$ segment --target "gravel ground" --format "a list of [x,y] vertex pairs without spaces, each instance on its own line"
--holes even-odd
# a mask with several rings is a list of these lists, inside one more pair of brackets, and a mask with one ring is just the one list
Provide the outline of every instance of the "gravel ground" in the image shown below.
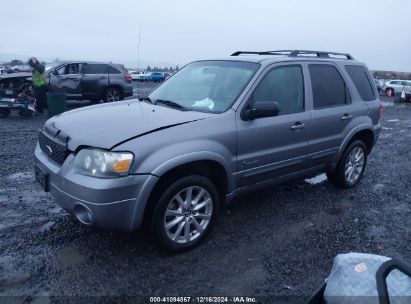
[[343,191],[335,189],[321,175],[309,180],[299,180],[280,187],[269,189],[240,198],[223,211],[214,232],[207,242],[190,252],[178,255],[167,255],[154,249],[147,237],[140,233],[117,233],[99,230],[81,225],[54,203],[33,180],[33,154],[38,130],[46,120],[43,116],[24,119],[14,116],[0,121],[0,296],[0,302],[20,302],[69,300],[61,296],[88,296],[100,304],[104,299],[95,296],[107,296],[147,301],[147,296],[229,296],[234,295],[255,296],[263,302],[269,302],[278,295],[301,302],[319,286],[330,271],[334,257],[339,253],[364,252],[402,258],[411,262],[411,168],[409,164],[411,157],[411,105],[386,106],[383,121],[383,129],[379,142],[371,154],[363,180],[353,189]]

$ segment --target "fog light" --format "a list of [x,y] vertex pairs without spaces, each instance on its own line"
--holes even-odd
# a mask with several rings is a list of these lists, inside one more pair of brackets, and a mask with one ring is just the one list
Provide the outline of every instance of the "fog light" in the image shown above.
[[73,209],[73,212],[76,218],[82,223],[86,225],[91,225],[93,221],[93,216],[91,211],[89,208],[82,204],[76,204]]

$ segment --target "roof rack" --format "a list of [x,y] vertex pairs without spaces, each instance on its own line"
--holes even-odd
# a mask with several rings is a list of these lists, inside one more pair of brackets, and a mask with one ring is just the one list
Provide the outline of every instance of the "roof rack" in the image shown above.
[[323,51],[298,50],[277,50],[275,51],[264,51],[260,52],[248,51],[239,51],[235,52],[230,56],[238,56],[244,54],[265,55],[286,55],[290,57],[293,57],[309,55],[314,55],[318,57],[325,58],[330,58],[332,57],[329,55],[335,56],[341,56],[346,57],[347,60],[354,60],[354,59],[350,54],[346,53],[329,52]]

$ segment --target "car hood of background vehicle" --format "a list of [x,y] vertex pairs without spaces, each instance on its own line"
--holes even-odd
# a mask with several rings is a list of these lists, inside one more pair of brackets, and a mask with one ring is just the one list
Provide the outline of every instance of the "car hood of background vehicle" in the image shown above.
[[46,124],[45,128],[50,125],[52,129],[61,131],[69,137],[68,147],[71,151],[75,151],[79,146],[88,146],[106,149],[111,149],[115,146],[131,139],[167,128],[207,118],[215,114],[190,111],[182,111],[162,106],[149,104],[135,100],[121,102],[87,107],[67,112],[49,120]]

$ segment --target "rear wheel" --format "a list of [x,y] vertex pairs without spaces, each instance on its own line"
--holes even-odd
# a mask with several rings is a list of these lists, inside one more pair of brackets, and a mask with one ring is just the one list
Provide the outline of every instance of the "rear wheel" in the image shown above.
[[156,245],[161,249],[170,252],[179,252],[191,249],[198,245],[209,234],[216,219],[219,203],[219,197],[215,185],[207,178],[200,175],[190,175],[169,183],[164,188],[156,206],[153,211],[150,226],[150,230]]
[[356,185],[361,179],[365,169],[367,160],[367,149],[364,143],[360,140],[355,140],[347,147],[343,155],[334,171],[327,174],[328,179],[334,186],[345,189],[350,188]]
[[104,101],[107,102],[112,102],[119,101],[123,98],[122,97],[120,90],[116,88],[112,87],[111,87],[107,89],[104,96]]
[[29,109],[21,109],[19,112],[20,117],[24,118],[28,118],[32,116],[33,115],[33,111]]
[[10,109],[2,108],[0,108],[0,118],[5,118],[11,113]]

